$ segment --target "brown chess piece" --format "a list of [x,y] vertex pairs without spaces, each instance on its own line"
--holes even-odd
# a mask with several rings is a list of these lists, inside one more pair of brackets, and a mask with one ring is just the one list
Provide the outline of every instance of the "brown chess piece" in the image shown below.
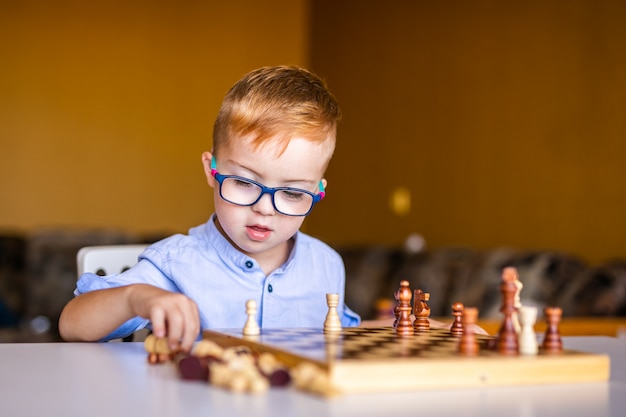
[[504,314],[504,318],[498,334],[497,350],[500,354],[507,355],[519,355],[518,337],[513,322],[513,313],[516,309],[514,300],[517,289],[515,282],[517,279],[517,270],[511,266],[503,269],[502,280],[500,287],[502,293],[503,303],[500,311]]
[[562,352],[562,342],[559,331],[559,325],[562,314],[562,309],[558,307],[546,307],[544,310],[544,314],[547,324],[547,326],[542,348],[545,353],[558,353]]
[[430,312],[430,308],[426,302],[430,299],[430,294],[424,292],[420,289],[416,289],[414,292],[413,301],[414,304],[413,309],[413,313],[415,317],[413,324],[414,330],[417,332],[426,332],[430,330],[430,324],[429,320]]
[[396,328],[399,320],[400,312],[399,290],[398,290],[394,293],[395,305],[393,311],[395,319],[393,323],[393,327]]
[[456,336],[460,336],[464,333],[462,321],[462,315],[464,310],[464,306],[461,302],[457,302],[452,305],[452,314],[454,318],[450,328],[450,333]]
[[459,354],[466,356],[477,356],[479,353],[479,345],[474,332],[474,327],[477,321],[478,315],[478,309],[474,307],[468,307],[463,309],[462,316],[462,325],[465,330],[461,336],[459,343]]
[[396,327],[396,334],[404,336],[413,334],[414,332],[413,326],[410,318],[411,310],[411,300],[412,296],[408,281],[402,279],[398,292],[399,306],[398,304],[399,314],[398,321]]

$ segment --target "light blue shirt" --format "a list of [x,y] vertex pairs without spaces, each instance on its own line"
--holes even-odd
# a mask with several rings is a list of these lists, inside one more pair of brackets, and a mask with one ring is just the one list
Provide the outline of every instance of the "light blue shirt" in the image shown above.
[[[361,318],[344,304],[345,269],[343,261],[337,252],[321,241],[301,232],[294,236],[295,242],[292,252],[284,264],[266,276],[255,260],[235,249],[216,228],[213,217],[206,224],[191,228],[188,235],[177,234],[151,245],[140,255],[138,264],[123,273],[103,277],[90,273],[83,274],[78,281],[75,295],[95,290],[137,283],[146,283],[174,292],[184,293],[198,304],[202,329],[215,328],[243,328],[247,318],[245,306],[247,300],[255,299],[258,307],[257,320],[261,328],[322,328],[328,310],[326,293],[339,293],[340,301],[337,310],[343,326],[357,326]],[[128,321],[103,340],[123,337],[149,325],[149,320],[137,317]]]

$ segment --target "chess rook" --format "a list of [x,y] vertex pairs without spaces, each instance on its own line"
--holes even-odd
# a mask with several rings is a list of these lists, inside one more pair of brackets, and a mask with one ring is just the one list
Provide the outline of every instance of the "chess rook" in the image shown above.
[[459,342],[459,347],[458,349],[460,354],[466,356],[477,356],[479,352],[479,345],[474,331],[474,327],[477,321],[478,315],[478,309],[474,307],[463,308],[462,317],[462,324],[464,331]]
[[340,319],[338,315],[337,309],[339,302],[339,294],[335,293],[330,294],[326,294],[326,299],[328,307],[328,312],[325,319],[324,324],[324,332],[338,332],[342,330],[342,327]]
[[542,346],[544,353],[558,353],[562,352],[562,343],[558,327],[562,316],[562,309],[558,307],[548,307],[543,310],[547,325],[545,337]]
[[519,350],[522,355],[534,355],[538,353],[538,345],[536,335],[533,328],[537,318],[537,308],[532,306],[522,306],[518,312],[518,315],[520,322],[521,329],[519,335]]

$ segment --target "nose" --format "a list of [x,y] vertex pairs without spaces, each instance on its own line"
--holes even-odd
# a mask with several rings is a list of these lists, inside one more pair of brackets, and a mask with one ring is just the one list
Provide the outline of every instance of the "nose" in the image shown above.
[[262,194],[256,203],[251,206],[253,210],[263,215],[273,215],[276,213],[272,199],[274,198],[270,193],[266,192],[266,193]]

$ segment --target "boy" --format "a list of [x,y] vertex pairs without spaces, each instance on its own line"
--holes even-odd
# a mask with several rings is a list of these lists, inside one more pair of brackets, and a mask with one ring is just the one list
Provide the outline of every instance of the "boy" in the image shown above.
[[75,292],[76,297],[67,304],[60,316],[59,329],[61,336],[67,341],[94,341],[122,337],[149,325],[156,337],[167,337],[171,347],[189,350],[203,328],[230,328],[243,326],[246,320],[245,301],[254,298],[258,306],[258,320],[261,327],[322,327],[327,310],[325,293],[340,293],[338,312],[343,326],[357,326],[361,319],[344,304],[345,265],[339,255],[324,243],[298,231],[305,217],[324,196],[327,183],[323,177],[335,147],[337,122],[341,118],[338,104],[321,79],[306,70],[293,67],[279,66],[261,68],[246,75],[230,89],[223,102],[214,126],[212,151],[201,154],[208,185],[214,189],[215,212],[207,223],[191,229],[188,235],[175,235],[154,244],[141,255],[138,264],[122,274],[101,277],[87,273],[80,277]]

